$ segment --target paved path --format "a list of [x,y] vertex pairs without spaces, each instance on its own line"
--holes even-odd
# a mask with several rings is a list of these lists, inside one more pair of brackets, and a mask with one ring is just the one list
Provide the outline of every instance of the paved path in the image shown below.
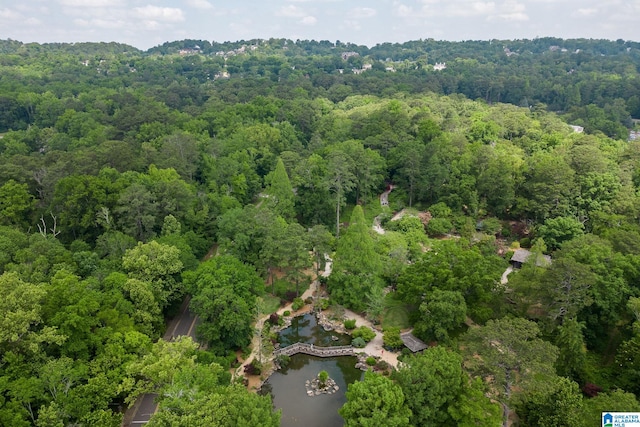
[[[190,336],[195,342],[195,327],[198,323],[198,319],[189,309],[190,296],[183,301],[180,310],[180,314],[173,319],[169,324],[163,338],[166,341],[170,341],[180,336]],[[125,415],[122,427],[134,427],[141,426],[147,423],[152,415],[157,411],[157,405],[155,402],[156,394],[146,394],[139,397],[133,406],[129,409]]]
[[199,323],[197,317],[189,310],[190,297],[186,297],[181,306],[180,315],[173,319],[168,326],[163,339],[169,341],[180,336],[189,336],[196,342],[195,331],[195,326]]
[[156,394],[146,394],[140,397],[136,403],[136,412],[133,419],[130,423],[131,426],[138,426],[146,424],[150,420],[151,416],[155,413],[157,409],[157,405],[155,402]]

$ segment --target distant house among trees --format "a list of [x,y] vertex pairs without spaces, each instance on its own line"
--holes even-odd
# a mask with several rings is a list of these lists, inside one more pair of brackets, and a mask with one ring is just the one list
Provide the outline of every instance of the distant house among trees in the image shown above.
[[348,52],[344,52],[341,54],[341,58],[346,61],[349,57],[356,57],[360,55],[356,52],[350,51]]
[[[529,250],[523,249],[516,249],[512,256],[510,261],[514,268],[520,269],[523,264],[527,262],[532,254]],[[541,255],[536,261],[536,266],[542,266],[547,265],[551,263],[551,257],[547,255]]]

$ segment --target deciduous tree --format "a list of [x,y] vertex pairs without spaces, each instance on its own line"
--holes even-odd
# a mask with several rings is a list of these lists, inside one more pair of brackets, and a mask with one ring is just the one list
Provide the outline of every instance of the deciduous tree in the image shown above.
[[524,393],[542,386],[548,381],[554,378],[555,374],[554,364],[557,357],[557,348],[551,344],[539,338],[539,327],[534,323],[521,318],[505,318],[497,320],[489,320],[485,326],[470,329],[461,341],[465,354],[465,365],[472,374],[492,378],[492,390],[495,397],[503,406],[505,424],[508,419],[516,394]]
[[409,420],[411,416],[411,410],[405,405],[405,397],[401,388],[387,377],[367,371],[363,380],[350,384],[346,393],[347,401],[339,411],[340,415],[345,419],[345,427],[372,427],[381,425],[397,427],[410,426]]
[[412,410],[411,425],[434,426],[452,421],[448,412],[448,407],[454,403],[463,389],[465,382],[465,376],[462,370],[462,357],[442,346],[438,346],[427,349],[421,355],[414,355],[405,358],[401,367],[393,373],[392,377],[400,386],[406,397],[407,405]]

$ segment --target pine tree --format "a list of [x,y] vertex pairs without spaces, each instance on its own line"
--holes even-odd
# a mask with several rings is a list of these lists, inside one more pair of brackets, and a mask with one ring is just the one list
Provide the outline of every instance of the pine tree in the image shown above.
[[366,295],[370,294],[372,290],[378,287],[382,287],[382,281],[380,275],[382,268],[382,263],[379,255],[376,251],[370,227],[366,224],[362,207],[357,205],[352,213],[350,225],[343,236],[338,242],[338,247],[334,259],[333,271],[328,282],[328,286],[333,298],[337,301],[357,311],[363,311],[366,307]]
[[268,195],[267,206],[271,207],[273,211],[288,221],[292,220],[295,216],[294,201],[294,192],[283,162],[279,157],[275,168],[267,177],[269,184],[266,190],[266,194]]

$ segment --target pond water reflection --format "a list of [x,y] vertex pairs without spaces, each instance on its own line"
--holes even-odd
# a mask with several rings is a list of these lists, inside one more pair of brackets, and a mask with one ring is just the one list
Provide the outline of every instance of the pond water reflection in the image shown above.
[[[309,427],[319,427],[342,426],[344,421],[338,413],[339,408],[346,402],[345,392],[348,385],[363,378],[363,372],[355,367],[357,357],[351,356],[328,358],[321,358],[300,354],[291,357],[291,361],[287,367],[273,373],[262,387],[262,393],[271,393],[275,407],[282,409],[281,427],[288,427],[300,426]],[[333,394],[323,394],[316,396],[308,396],[306,392],[305,381],[315,378],[321,370],[326,370],[339,386],[339,390]]]
[[280,332],[278,338],[282,348],[297,342],[313,344],[319,346],[334,346],[347,345],[351,343],[351,337],[345,334],[341,334],[334,331],[325,331],[323,327],[319,326],[315,315],[311,314],[307,314],[292,318],[291,325]]
[[[363,372],[355,367],[357,359],[353,356],[322,358],[300,354],[292,356],[289,364],[284,368],[273,373],[263,385],[261,393],[270,393],[275,407],[282,409],[281,427],[324,427],[343,426],[344,423],[337,410],[346,402],[347,385],[363,378]],[[298,342],[303,342],[321,346],[347,345],[351,341],[350,336],[337,333],[333,331],[326,331],[318,325],[314,315],[309,314],[292,319],[292,325],[279,333],[279,340],[282,347]],[[321,370],[326,370],[340,388],[335,394],[323,394],[316,396],[308,396],[306,392],[305,381],[314,379]]]

